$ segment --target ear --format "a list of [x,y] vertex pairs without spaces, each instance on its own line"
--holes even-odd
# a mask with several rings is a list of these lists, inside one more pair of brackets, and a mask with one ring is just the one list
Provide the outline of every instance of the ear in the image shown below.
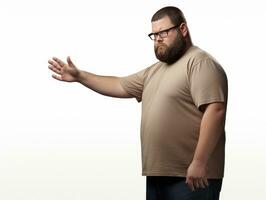
[[187,24],[183,22],[182,24],[181,22],[180,29],[179,27],[181,34],[184,36],[182,37],[186,37],[187,36],[189,31],[188,30]]

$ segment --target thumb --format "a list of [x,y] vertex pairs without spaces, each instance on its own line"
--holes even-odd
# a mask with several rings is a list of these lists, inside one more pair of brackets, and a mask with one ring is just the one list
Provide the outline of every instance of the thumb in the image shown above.
[[70,56],[67,57],[67,62],[69,66],[74,67],[75,67],[75,66],[70,58]]
[[190,183],[189,182],[189,179],[187,175],[186,177],[186,184]]

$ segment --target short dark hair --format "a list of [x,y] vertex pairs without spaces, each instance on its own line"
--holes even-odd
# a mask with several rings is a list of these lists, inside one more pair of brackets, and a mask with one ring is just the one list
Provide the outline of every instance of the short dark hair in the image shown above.
[[166,16],[168,16],[173,24],[174,25],[179,25],[183,22],[187,23],[183,13],[179,8],[172,6],[166,6],[168,7],[164,7],[157,11],[152,17],[151,22],[152,22],[156,21]]

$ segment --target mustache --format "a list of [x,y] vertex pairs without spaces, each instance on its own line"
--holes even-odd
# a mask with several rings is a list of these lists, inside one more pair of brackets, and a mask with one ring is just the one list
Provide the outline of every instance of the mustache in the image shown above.
[[167,48],[169,47],[165,44],[161,44],[153,46],[155,47],[155,50],[158,50],[158,48],[163,47]]

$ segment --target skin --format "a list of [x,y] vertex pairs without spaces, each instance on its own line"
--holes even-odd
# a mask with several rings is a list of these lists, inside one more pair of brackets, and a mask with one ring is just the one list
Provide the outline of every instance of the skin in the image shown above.
[[[215,147],[224,127],[226,108],[224,104],[220,102],[203,105],[199,108],[203,111],[203,117],[201,123],[198,143],[194,155],[193,159],[187,171],[186,182],[193,191],[198,188],[205,188],[209,184],[206,176],[208,160]],[[51,76],[56,80],[68,82],[78,82],[92,90],[103,95],[121,98],[133,98],[122,87],[120,83],[120,77],[110,76],[101,76],[88,72],[80,70],[75,66],[69,57],[67,57],[67,63],[55,57],[48,61],[49,65],[49,69],[55,73]],[[164,53],[166,49],[173,43],[177,36],[177,29],[171,29],[166,38],[157,37],[154,43],[154,47],[157,48],[159,53]],[[166,16],[156,21],[152,22],[152,32],[155,33],[169,28],[174,26],[169,17]],[[184,53],[189,47],[193,46],[189,35],[189,31],[186,23],[182,23],[179,27],[180,32],[185,41]]]
[[75,66],[70,58],[71,57],[67,57],[67,63],[66,63],[59,59],[55,57],[52,58],[52,59],[48,61],[49,65],[48,68],[54,72],[55,74],[52,75],[53,78],[60,81],[71,82],[78,82],[92,90],[103,95],[114,97],[123,98],[128,98],[132,97],[124,90],[120,84],[120,79],[119,77],[111,76],[100,76],[95,74],[80,70]]
[[204,112],[203,117],[201,123],[199,136],[199,140],[195,151],[193,159],[187,171],[186,181],[189,186],[193,191],[198,188],[205,188],[208,184],[206,175],[207,169],[207,164],[208,160],[216,145],[222,133],[224,128],[226,109],[224,103],[212,103],[204,106]]

